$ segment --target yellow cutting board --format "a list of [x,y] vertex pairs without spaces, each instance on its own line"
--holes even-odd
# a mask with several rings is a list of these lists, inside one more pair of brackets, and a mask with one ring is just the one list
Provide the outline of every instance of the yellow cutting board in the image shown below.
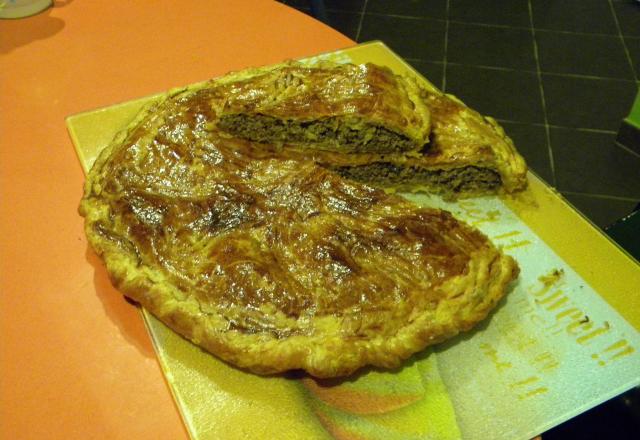
[[[477,329],[435,349],[417,355],[396,372],[367,371],[341,382],[319,382],[307,377],[288,375],[263,378],[235,369],[182,339],[146,312],[142,311],[164,373],[191,436],[198,439],[291,438],[386,439],[529,438],[627,389],[640,383],[640,334],[640,266],[535,175],[529,174],[529,190],[517,197],[484,197],[453,204],[427,195],[404,195],[417,203],[440,207],[478,227],[519,261],[522,271],[519,282],[491,318]],[[160,94],[68,117],[67,125],[83,168],[87,171],[101,150],[133,119],[139,110]],[[303,60],[311,64],[327,59],[337,62],[371,62],[387,66],[398,73],[414,75],[421,81],[427,81],[381,42],[373,42]]]

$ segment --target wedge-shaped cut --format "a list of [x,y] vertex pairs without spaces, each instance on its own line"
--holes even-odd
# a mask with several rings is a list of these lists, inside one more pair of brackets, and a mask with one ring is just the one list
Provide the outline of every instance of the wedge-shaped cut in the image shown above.
[[310,161],[276,159],[248,142],[224,138],[209,129],[213,115],[204,88],[177,93],[140,115],[100,156],[88,176],[80,207],[90,244],[103,259],[115,286],[185,337],[232,364],[262,374],[301,368],[318,377],[344,376],[365,365],[394,368],[413,353],[470,328],[485,317],[505,293],[508,285],[519,273],[516,262],[496,249],[484,235],[440,210],[420,208],[399,197],[340,177]]
[[[309,158],[349,178],[383,187],[404,191],[422,191],[442,194],[449,197],[470,196],[500,192],[515,192],[525,188],[527,167],[511,140],[496,121],[469,108],[454,96],[443,93],[426,81],[418,83],[411,78],[394,75],[386,69],[373,65],[332,65],[326,68],[308,68],[293,64],[249,70],[225,76],[216,81],[211,102],[220,116],[219,128],[237,137],[266,143],[263,148],[276,152],[280,157]],[[398,139],[402,121],[410,121],[405,130],[419,135],[406,136],[406,142]],[[367,118],[377,122],[378,127],[364,122]],[[421,139],[411,146],[410,137]],[[336,119],[335,114],[342,114],[341,119]],[[353,122],[350,127],[344,121]]]
[[307,67],[295,62],[268,68],[252,69],[228,75],[217,81],[217,89],[220,95],[218,127],[228,133],[254,141],[270,143],[294,143],[300,146],[328,151],[393,153],[420,150],[428,140],[429,128],[429,113],[419,95],[419,90],[414,81],[394,74],[386,68],[370,64],[362,65],[324,63],[316,67]]

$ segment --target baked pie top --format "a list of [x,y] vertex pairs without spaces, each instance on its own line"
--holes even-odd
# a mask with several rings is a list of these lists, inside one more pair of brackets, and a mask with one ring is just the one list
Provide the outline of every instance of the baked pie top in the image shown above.
[[443,211],[418,207],[400,197],[343,179],[310,161],[278,158],[248,142],[222,137],[213,128],[216,117],[209,104],[209,89],[197,87],[170,95],[141,113],[102,153],[89,174],[80,208],[89,242],[103,260],[116,287],[135,300],[180,334],[230,363],[263,374],[301,368],[318,377],[344,376],[363,366],[395,367],[415,352],[470,328],[486,317],[518,273],[516,261],[497,250],[484,235]]

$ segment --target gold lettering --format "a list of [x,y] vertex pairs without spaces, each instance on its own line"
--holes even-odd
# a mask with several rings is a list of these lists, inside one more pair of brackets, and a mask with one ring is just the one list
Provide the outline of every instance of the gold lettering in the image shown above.
[[511,237],[518,235],[522,232],[519,231],[512,231],[510,232],[494,236],[493,238],[495,239],[499,239]]
[[540,387],[539,388],[532,390],[527,393],[519,396],[520,401],[521,400],[538,395],[547,393],[549,388],[545,387]]
[[552,284],[547,285],[546,283],[540,290],[536,291],[530,291],[532,295],[537,297],[545,295],[553,286]]
[[480,224],[488,222],[494,222],[498,220],[500,216],[500,215],[499,211],[490,211],[486,213],[484,217],[480,216],[475,216],[470,214],[468,215],[472,218],[477,218],[477,220],[470,223],[474,226],[478,226]]
[[555,316],[557,321],[561,321],[564,317],[569,316],[572,321],[579,320],[583,318],[584,314],[582,311],[576,308],[571,308],[559,313]]
[[550,332],[551,332],[551,335],[556,335],[563,332],[564,330],[560,322],[557,322],[545,328],[545,331]]
[[[528,378],[517,382],[509,384],[510,388],[514,389],[524,387],[528,385],[537,383],[540,379],[536,376],[532,376]],[[520,400],[530,397],[548,392],[548,387],[541,386],[518,396]]]
[[538,304],[546,304],[557,298],[561,297],[563,295],[563,291],[562,290],[558,290],[556,291],[544,299],[538,300]]
[[534,345],[537,343],[537,340],[533,338],[526,336],[522,335],[522,337],[517,339],[519,339],[519,341],[516,347],[518,351],[524,351],[525,349]]
[[[599,328],[585,335],[578,337],[576,341],[580,344],[583,345],[588,341],[596,337],[606,333],[610,331],[609,327],[604,326],[604,327]],[[591,324],[591,322],[583,324],[581,324],[585,326]]]
[[629,355],[635,351],[634,347],[629,345],[627,341],[624,339],[613,344],[604,350],[604,352],[608,352],[620,349],[622,349],[612,356],[611,359],[616,359],[625,356]]
[[534,363],[540,367],[538,367],[539,371],[548,371],[552,370],[556,368],[560,365],[558,361],[553,354],[547,351],[539,355],[534,358]]
[[609,357],[608,361],[613,361],[622,357],[630,355],[636,351],[634,347],[629,345],[628,341],[625,339],[621,339],[603,350],[602,357],[595,353],[590,356],[597,361],[600,366],[604,366],[607,365],[607,359],[605,359],[610,353],[616,351],[613,355]]
[[560,307],[569,301],[569,300],[566,296],[561,298],[552,304],[546,307],[547,310],[551,311],[556,309]]
[[513,388],[519,387],[534,383],[538,381],[539,381],[539,377],[535,376],[532,376],[528,378],[521,381],[513,382],[515,383],[510,384],[510,387]]
[[605,366],[606,364],[607,363],[603,360],[599,359],[599,355],[597,354],[593,354],[592,353],[591,358],[595,360],[598,359],[598,364],[601,366]]
[[566,331],[570,334],[575,336],[576,335],[580,332],[582,331],[586,331],[590,330],[593,326],[593,322],[588,322],[586,323],[579,320],[573,322],[566,327]]
[[506,250],[513,249],[519,247],[527,246],[528,245],[532,243],[528,240],[520,240],[522,241],[513,242],[508,245],[504,246],[503,249]]
[[495,348],[493,348],[490,344],[484,343],[480,345],[480,347],[486,356],[491,360],[495,367],[499,372],[512,367],[512,364],[509,362],[499,361],[498,354]]
[[557,284],[561,280],[564,275],[564,269],[555,269],[549,274],[538,277],[538,280],[544,285],[540,290],[536,292],[532,291],[530,292],[535,296],[541,296],[545,294],[550,290],[553,285]]

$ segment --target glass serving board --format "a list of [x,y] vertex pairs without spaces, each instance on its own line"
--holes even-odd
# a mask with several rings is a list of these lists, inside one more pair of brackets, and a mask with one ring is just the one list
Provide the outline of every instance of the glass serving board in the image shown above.
[[[519,280],[491,317],[472,331],[412,357],[401,369],[389,372],[367,370],[343,380],[319,381],[297,373],[264,378],[233,368],[178,336],[144,310],[142,314],[154,344],[158,359],[191,437],[198,439],[278,438],[283,439],[456,439],[528,439],[640,383],[640,266],[534,174],[529,172],[529,189],[515,197],[495,196],[448,202],[438,197],[421,194],[402,194],[416,203],[445,209],[483,231],[497,245],[518,260],[521,270]],[[155,95],[67,117],[68,128],[85,173],[99,153],[143,106],[161,95]],[[384,64],[399,74],[414,75],[420,81],[427,81],[385,45],[376,41],[302,60],[310,65],[322,61]]]

